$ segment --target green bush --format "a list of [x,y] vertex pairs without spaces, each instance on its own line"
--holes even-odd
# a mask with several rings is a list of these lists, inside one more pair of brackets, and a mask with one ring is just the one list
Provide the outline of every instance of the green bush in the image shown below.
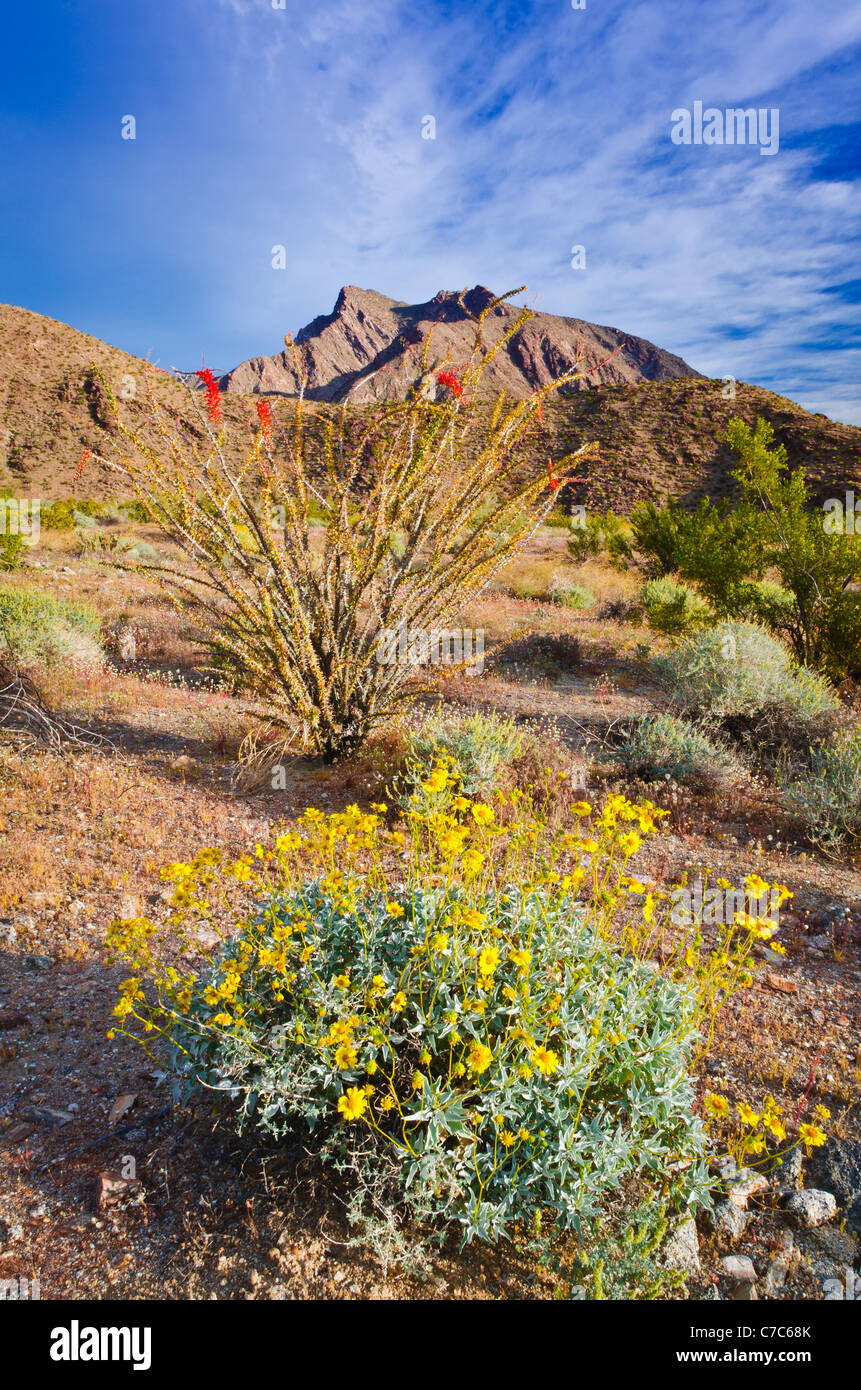
[[[610,1189],[632,1174],[665,1172],[676,1155],[702,1157],[701,1124],[692,1114],[693,1086],[688,1076],[691,1000],[686,992],[586,928],[576,904],[513,888],[483,896],[472,909],[478,932],[445,890],[416,889],[393,909],[383,896],[358,897],[349,911],[314,883],[294,897],[263,904],[257,929],[221,949],[178,1031],[170,1065],[176,1097],[221,1094],[236,1101],[241,1119],[276,1139],[315,1132],[322,1156],[347,1177],[352,1191],[351,1218],[359,1224],[383,1209],[425,1232],[457,1223],[464,1241],[496,1239],[549,1213],[565,1228],[587,1219]],[[304,942],[313,943],[313,960],[291,955],[288,993],[271,967],[300,922]],[[234,1012],[240,1004],[247,1025],[228,1034],[210,1026],[223,1013],[225,980]],[[703,1182],[702,1165],[696,1162],[685,1178],[693,1189]],[[242,959],[241,984],[232,989],[237,957]]]
[[549,593],[552,600],[566,607],[578,610],[590,609],[594,606],[596,601],[594,593],[588,587],[565,575],[560,574],[555,576],[551,582]]
[[[785,447],[774,445],[774,429],[761,418],[752,429],[738,416],[731,421],[725,438],[739,456],[739,465],[730,474],[739,487],[738,501],[703,501],[693,513],[670,503],[662,510],[649,503],[632,516],[635,543],[652,569],[662,574],[671,569],[693,584],[721,618],[747,618],[767,625],[787,639],[797,659],[836,681],[861,677],[861,534],[840,525],[832,528],[810,494],[801,467],[790,471]],[[774,575],[779,583],[768,583],[766,574]]]
[[579,563],[605,554],[616,567],[625,567],[631,556],[632,528],[626,520],[609,510],[605,515],[591,511],[584,519],[584,524],[576,525],[571,520],[571,535],[568,542],[569,555],[574,562]]
[[830,742],[817,744],[811,752],[811,765],[786,788],[785,798],[788,806],[804,825],[811,840],[829,852],[838,851],[851,841],[861,839],[861,733],[852,730]]
[[86,666],[102,664],[103,656],[99,642],[99,618],[89,604],[68,601],[34,588],[0,590],[0,652],[10,649],[16,663],[22,667],[63,661]]
[[669,680],[675,705],[687,715],[720,721],[754,715],[773,708],[803,723],[836,713],[839,704],[825,679],[794,661],[787,647],[763,627],[747,622],[726,621],[695,634],[666,656],[656,662],[657,669]]
[[620,746],[610,750],[610,757],[624,765],[627,771],[644,781],[656,781],[670,778],[680,783],[712,789],[740,776],[741,769],[731,753],[713,740],[701,729],[683,719],[664,713],[644,715],[630,722],[621,735],[623,740]]
[[46,530],[70,531],[77,526],[94,525],[94,519],[106,513],[108,509],[105,504],[88,499],[76,499],[72,498],[55,501],[41,509],[41,527]]
[[19,534],[8,531],[4,531],[0,536],[0,571],[9,571],[19,568],[21,563],[21,552],[24,546],[24,538]]
[[642,589],[642,601],[650,628],[668,635],[681,635],[690,633],[715,621],[715,615],[707,603],[689,586],[664,577],[647,581]]
[[435,714],[408,736],[407,772],[395,795],[402,806],[424,806],[427,800],[420,785],[428,779],[441,754],[449,756],[452,786],[460,793],[471,797],[492,786],[501,764],[510,762],[524,750],[527,734],[508,717],[478,712],[461,721],[442,714]]

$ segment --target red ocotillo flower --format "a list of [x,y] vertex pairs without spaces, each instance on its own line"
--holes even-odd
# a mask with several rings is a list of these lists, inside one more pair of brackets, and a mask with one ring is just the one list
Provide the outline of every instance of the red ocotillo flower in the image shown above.
[[222,422],[222,412],[219,387],[210,369],[205,368],[195,372],[196,376],[204,383],[206,394],[208,412],[211,420],[217,424]]
[[271,413],[271,409],[267,401],[263,400],[257,400],[256,405],[257,412],[260,422],[264,441],[268,449],[272,449],[273,429],[273,425]]
[[446,386],[458,397],[463,396],[463,386],[455,375],[449,372],[441,372],[437,374],[437,381],[442,385]]
[[552,491],[557,491],[560,485],[559,478],[554,474],[552,462],[549,458],[548,460],[547,466],[549,485]]
[[86,465],[93,456],[92,451],[88,448],[84,448],[81,453],[78,460],[73,480],[75,483],[79,479]]

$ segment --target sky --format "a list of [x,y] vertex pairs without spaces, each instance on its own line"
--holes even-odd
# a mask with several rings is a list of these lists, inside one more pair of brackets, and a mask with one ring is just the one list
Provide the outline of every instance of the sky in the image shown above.
[[[245,358],[280,351],[285,333],[332,309],[340,286],[353,283],[410,303],[479,283],[501,292],[526,283],[534,307],[623,329],[679,354],[704,375],[754,382],[846,423],[861,424],[861,269],[857,263],[861,214],[861,5],[844,0],[574,0],[401,0],[37,0],[6,8],[0,72],[0,299],[47,315],[167,367],[229,369]],[[763,112],[747,143],[694,143],[695,102],[712,137],[731,108]]]

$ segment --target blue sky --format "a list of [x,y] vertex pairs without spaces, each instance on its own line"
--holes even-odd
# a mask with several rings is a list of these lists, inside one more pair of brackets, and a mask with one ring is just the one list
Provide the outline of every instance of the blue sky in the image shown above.
[[[279,351],[284,333],[331,309],[340,285],[354,283],[411,302],[480,282],[502,291],[525,282],[537,307],[610,325],[647,337],[707,374],[754,381],[842,421],[861,424],[861,273],[857,253],[861,215],[861,8],[844,0],[646,0],[588,0],[576,11],[569,0],[373,0],[285,0],[281,9],[270,0],[51,0],[6,8],[0,74],[0,299],[47,314],[165,366],[229,368],[245,357]],[[758,145],[677,145],[671,138],[673,110],[711,106],[779,110],[779,149],[763,156]],[[286,269],[272,269],[272,247],[286,247]],[[586,247],[586,269],[572,269],[572,247]],[[136,139],[120,138],[125,115],[136,117]],[[422,139],[422,117],[435,118],[436,139]]]

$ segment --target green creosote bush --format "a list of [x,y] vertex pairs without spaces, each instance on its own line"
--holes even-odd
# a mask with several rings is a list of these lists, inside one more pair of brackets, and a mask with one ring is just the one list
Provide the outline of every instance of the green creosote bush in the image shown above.
[[20,589],[0,591],[0,653],[9,651],[17,665],[25,668],[41,664],[68,662],[80,666],[101,666],[104,658],[99,641],[99,619],[94,609],[88,604],[58,598],[48,592],[29,587]]
[[664,577],[648,580],[642,588],[642,602],[649,626],[654,630],[669,636],[686,635],[712,623],[716,620],[716,616],[708,604],[688,585]]
[[603,515],[596,512],[587,513],[583,525],[574,525],[571,520],[571,535],[568,542],[568,548],[571,559],[578,563],[605,555],[616,568],[626,568],[631,556],[631,542],[633,533],[629,523],[611,510]]
[[609,750],[609,757],[623,765],[629,773],[645,781],[671,780],[696,787],[715,789],[742,776],[742,769],[729,751],[717,743],[704,731],[686,720],[664,713],[642,715],[631,722],[622,732],[623,742],[617,747]]

